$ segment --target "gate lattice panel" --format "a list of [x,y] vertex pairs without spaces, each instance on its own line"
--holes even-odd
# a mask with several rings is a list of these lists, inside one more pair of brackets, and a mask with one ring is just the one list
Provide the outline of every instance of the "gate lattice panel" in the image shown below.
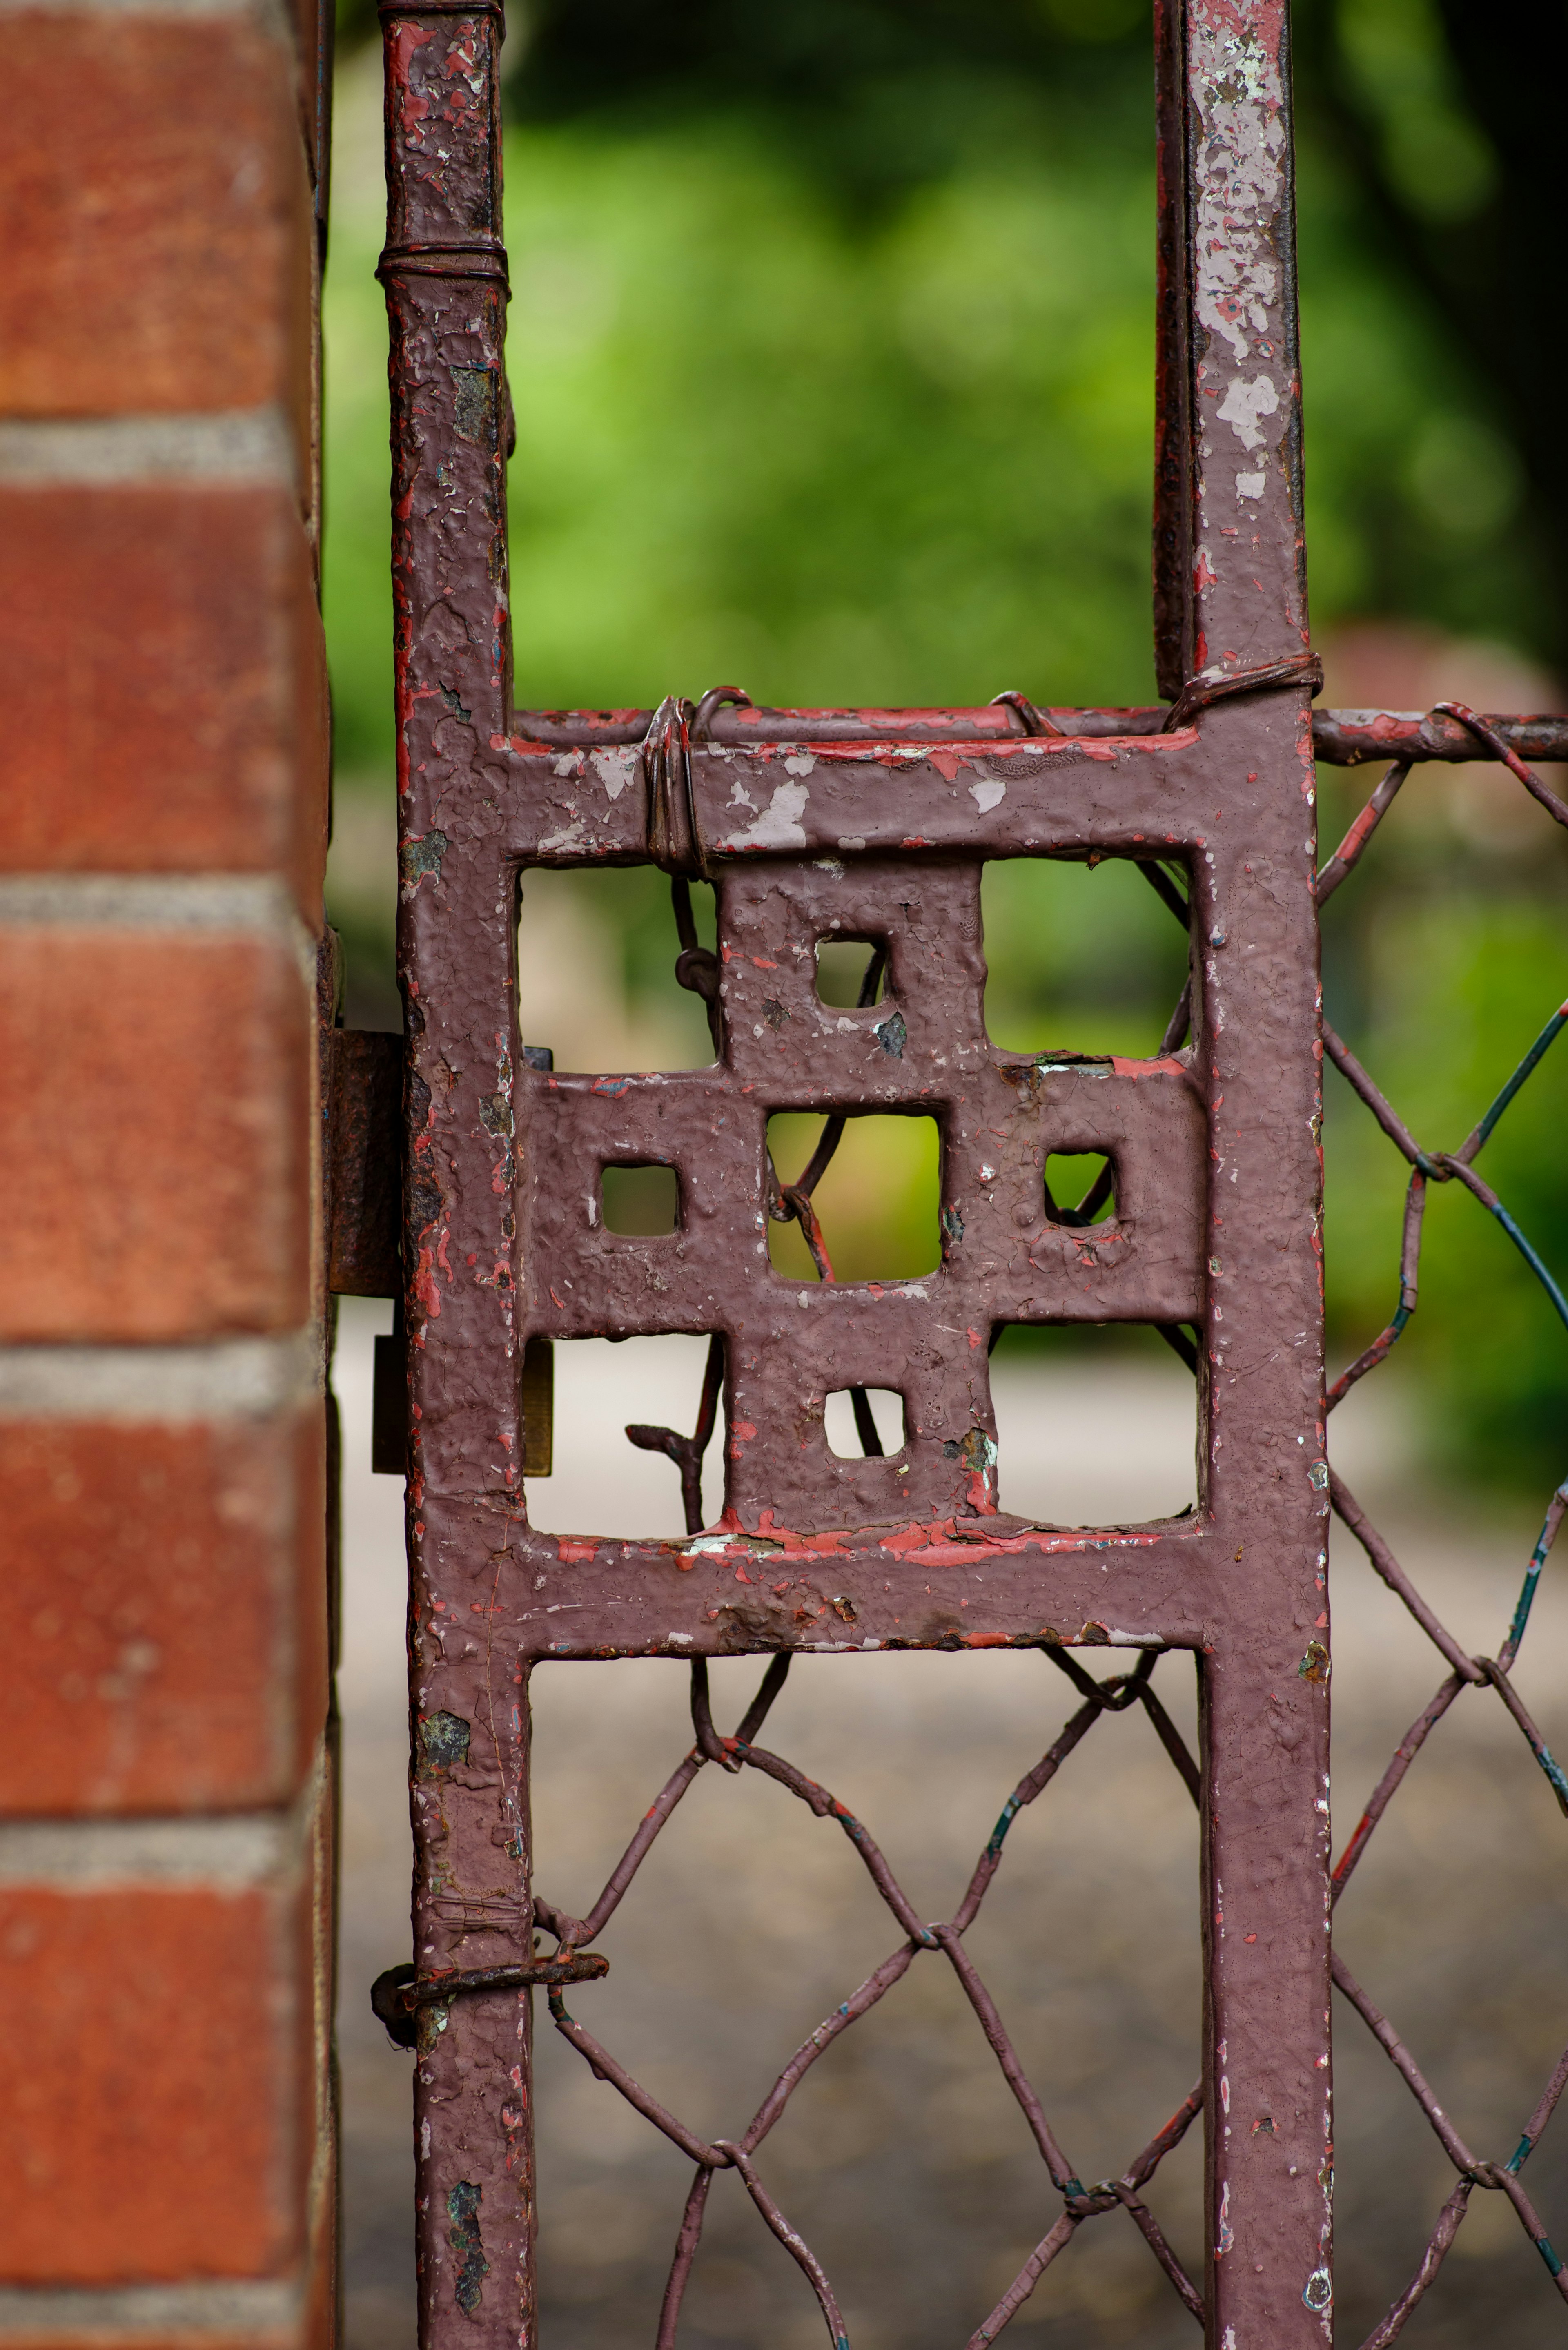
[[[1276,0],[1201,0],[1163,9],[1156,42],[1161,163],[1155,630],[1162,709],[1041,712],[1018,692],[971,711],[778,712],[727,687],[649,712],[520,713],[512,707],[504,495],[508,437],[497,85],[500,1],[385,0],[401,885],[400,952],[408,1011],[404,1260],[416,1731],[416,1961],[381,2003],[416,2045],[421,2333],[426,2347],[534,2341],[531,1990],[545,1985],[556,2027],[695,2165],[657,2339],[670,2345],[712,2176],[732,2168],[844,2338],[832,2284],[767,2188],[763,2143],[808,2066],[922,1959],[951,1966],[1031,2130],[1044,2167],[1041,2243],[971,2345],[989,2343],[1088,2220],[1126,2213],[1216,2350],[1287,2350],[1330,2334],[1329,1908],[1417,1745],[1464,1686],[1492,1683],[1565,1792],[1508,1678],[1559,1495],[1513,1632],[1496,1659],[1469,1660],[1431,1616],[1346,1493],[1339,1508],[1451,1668],[1331,1878],[1327,1841],[1327,1512],[1322,1330],[1314,758],[1398,757],[1324,882],[1344,879],[1413,760],[1474,755],[1478,739],[1565,817],[1521,761],[1564,746],[1555,722],[1312,714],[1302,526],[1286,18]],[[1081,2179],[963,1943],[1016,1815],[1106,1711],[1143,1708],[1201,1814],[1205,1980],[1203,2078],[1116,2179]],[[888,1958],[792,2057],[747,2126],[709,2142],[656,2103],[591,2033],[594,1942],[693,1777],[707,1767],[761,1770],[849,1836],[898,1929]],[[922,1919],[854,1814],[758,1740],[794,1653],[1005,1646],[1041,1648],[1077,1694],[1064,1731],[1012,1795],[952,1916]],[[1002,1326],[1075,1321],[1152,1324],[1193,1365],[1201,1424],[1198,1511],[1151,1524],[1062,1531],[999,1514],[988,1350]],[[1190,975],[1155,1057],[1000,1054],[985,1036],[979,880],[988,858],[1131,859],[1188,929]],[[513,977],[519,879],[532,867],[649,864],[671,875],[680,981],[708,1003],[716,1055],[708,1069],[610,1078],[560,1074],[519,1030]],[[632,1655],[689,1660],[695,1736],[587,1918],[559,1911],[530,1878],[527,1680],[535,1661]],[[632,1432],[680,1471],[688,1538],[632,1542],[537,1534],[524,1505],[547,1341],[671,1330],[711,1339],[699,1427]],[[933,1118],[940,1129],[942,1262],[928,1278],[876,1284],[836,1281],[811,1198],[846,1117],[872,1111]],[[1423,2102],[1460,2176],[1421,2273],[1373,2340],[1392,2340],[1480,2185],[1505,2192],[1560,2272],[1518,2177],[1568,2071],[1560,2067],[1510,2165],[1476,2161],[1366,1995],[1334,1970]],[[1455,1155],[1426,1155],[1334,1037],[1327,1045],[1414,1169],[1399,1315],[1328,1399],[1386,1352],[1412,1307],[1424,1185],[1458,1179],[1508,1221],[1471,1166],[1490,1123]],[[1140,2191],[1199,2114],[1207,2140],[1207,2259],[1189,2278]],[[604,1229],[603,1170],[649,1162],[675,1169],[681,1204],[674,1233],[639,1240]],[[815,989],[818,942],[861,939],[872,961],[859,1007],[829,1013]],[[706,1659],[743,1653],[771,1661],[732,1736],[711,1721]],[[1166,1650],[1199,1660],[1199,1754],[1189,1756],[1153,1685]],[[1105,1157],[1112,1214],[1054,1201],[1044,1171],[1053,1151]],[[784,1110],[824,1116],[824,1144],[792,1181],[769,1159],[768,1118]],[[790,1281],[769,1263],[769,1219],[799,1222],[819,1277]],[[863,1459],[828,1451],[826,1398],[856,1395]],[[906,1441],[884,1455],[863,1392],[897,1385]],[[724,1455],[723,1516],[701,1526],[699,1475],[710,1437]],[[717,952],[696,943],[691,882],[715,886]],[[1137,1649],[1137,1669],[1096,1679],[1082,1649]]]

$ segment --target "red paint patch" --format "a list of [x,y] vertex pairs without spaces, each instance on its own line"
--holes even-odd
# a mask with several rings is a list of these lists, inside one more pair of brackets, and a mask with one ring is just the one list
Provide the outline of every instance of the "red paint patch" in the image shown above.
[[930,1529],[917,1523],[912,1523],[906,1527],[882,1536],[878,1547],[900,1556],[913,1551],[925,1549],[930,1538]]
[[441,1296],[435,1279],[432,1253],[429,1249],[421,1249],[412,1285],[416,1297],[430,1317],[438,1318],[441,1309]]

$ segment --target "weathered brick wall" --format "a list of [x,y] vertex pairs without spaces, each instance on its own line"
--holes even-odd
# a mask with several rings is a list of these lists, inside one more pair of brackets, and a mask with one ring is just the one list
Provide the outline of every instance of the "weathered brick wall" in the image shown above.
[[317,1046],[328,742],[317,579],[316,307],[326,85],[317,25],[238,0],[17,7],[0,4],[7,105],[0,176],[0,1185],[7,1228],[0,1289],[0,1580],[7,1603],[7,1734],[0,1746],[0,1999],[9,2054],[0,2147],[0,2350],[276,2350],[330,2339],[334,2293],[328,2016],[332,1824]]

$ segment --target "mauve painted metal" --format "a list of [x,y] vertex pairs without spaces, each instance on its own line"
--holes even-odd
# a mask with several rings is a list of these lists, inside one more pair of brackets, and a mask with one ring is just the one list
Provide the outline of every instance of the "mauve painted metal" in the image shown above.
[[[1326,1605],[1313,735],[1303,565],[1284,9],[1196,0],[1165,36],[1160,135],[1168,209],[1161,314],[1161,681],[1269,679],[1162,733],[1049,713],[1059,733],[1023,733],[1016,711],[785,720],[742,708],[532,719],[511,709],[504,508],[506,417],[496,82],[499,10],[385,1],[401,896],[399,955],[407,1003],[405,1268],[410,1390],[410,1538],[419,1976],[528,1966],[537,1918],[529,1875],[526,1673],[535,1659],[1006,1644],[1189,1649],[1200,1659],[1210,2246],[1201,2298],[1214,2350],[1278,2350],[1328,2339],[1329,2140]],[[986,1345],[997,1322],[1078,1318],[1191,1322],[1199,1328],[1200,1505],[1190,1519],[1066,1533],[997,1519]],[[574,1078],[523,1065],[512,993],[518,877],[530,865],[649,861],[711,873],[718,887],[722,1048],[711,1070],[618,1080]],[[981,1017],[980,866],[986,858],[1094,853],[1176,860],[1190,877],[1192,1035],[1148,1062],[1039,1064],[992,1050]],[[724,1335],[726,1520],[702,1544],[558,1539],[530,1531],[524,1502],[518,1368],[526,1336],[671,1328]],[[426,2347],[534,2341],[528,1994],[479,1989],[416,2002],[421,2331]],[[943,1126],[944,1262],[925,1283],[786,1284],[767,1265],[765,1118],[774,1107],[932,1115]],[[881,1377],[889,1360],[908,1366],[909,1447],[892,1461],[838,1461],[820,1433],[825,1392]],[[687,1207],[672,1240],[607,1239],[592,1217],[595,1167],[635,1156],[676,1166]],[[889,943],[889,991],[842,1027],[815,1003],[811,948],[833,922]],[[1118,1165],[1114,1220],[1074,1232],[1045,1214],[1044,1156],[1100,1148]],[[767,2223],[794,2251],[742,2147],[723,2147]],[[915,1941],[968,1965],[950,1926]],[[1088,2212],[1068,2177],[1062,2241]],[[1005,2036],[964,1980],[1005,2070]],[[698,1761],[724,1748],[698,1715]]]

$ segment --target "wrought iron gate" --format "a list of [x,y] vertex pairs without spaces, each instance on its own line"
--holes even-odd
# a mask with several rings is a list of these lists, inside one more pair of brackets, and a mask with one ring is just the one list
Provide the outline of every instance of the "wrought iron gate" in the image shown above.
[[[401,886],[400,950],[408,1014],[403,1265],[415,1754],[416,1962],[377,1987],[380,2012],[416,2047],[422,2342],[532,2343],[531,1987],[545,1986],[554,2026],[695,2166],[657,2339],[670,2345],[715,2171],[732,2168],[844,2339],[831,2282],[772,2197],[754,2158],[796,2084],[828,2044],[924,1960],[952,1968],[1032,2132],[1044,2171],[1041,2243],[971,2345],[991,2342],[1082,2224],[1125,2212],[1217,2350],[1280,2350],[1330,2336],[1330,1910],[1418,1743],[1466,1686],[1496,1688],[1568,1807],[1568,1789],[1508,1679],[1535,1580],[1568,1496],[1559,1492],[1499,1657],[1471,1660],[1426,1607],[1324,1460],[1318,1069],[1325,1045],[1413,1168],[1398,1313],[1326,1402],[1384,1357],[1411,1313],[1426,1184],[1461,1181],[1514,1233],[1567,1320],[1567,1305],[1471,1162],[1564,1012],[1459,1151],[1425,1152],[1318,1016],[1316,903],[1351,870],[1412,762],[1495,755],[1566,823],[1523,759],[1568,751],[1563,722],[1313,712],[1303,548],[1287,30],[1282,0],[1168,0],[1158,25],[1160,215],[1155,605],[1161,709],[1042,711],[1015,691],[978,711],[776,711],[726,687],[648,712],[520,713],[512,708],[504,495],[508,436],[497,84],[501,0],[384,0]],[[1145,1708],[1201,1814],[1205,1981],[1203,2078],[1116,2179],[1078,2178],[964,1943],[1016,1815],[1106,1711]],[[762,1771],[847,1835],[894,1921],[890,1955],[797,2052],[747,2127],[710,2143],[654,2101],[592,2034],[593,1943],[699,1770]],[[921,1918],[857,1819],[757,1739],[795,1652],[1006,1646],[1039,1648],[1073,1685],[1077,1711],[1011,1797],[951,1918]],[[1194,1369],[1201,1420],[1199,1507],[1182,1520],[1065,1533],[999,1514],[988,1347],[1008,1323],[1153,1324]],[[1017,856],[1134,861],[1189,933],[1189,979],[1152,1060],[1002,1054],[984,1034],[981,866]],[[655,863],[671,876],[680,978],[709,1007],[711,1067],[610,1079],[558,1073],[518,1039],[513,982],[518,876],[530,866]],[[535,1661],[631,1655],[690,1659],[694,1737],[587,1918],[566,1916],[530,1880],[527,1681]],[[547,1441],[549,1341],[673,1330],[710,1337],[697,1430],[633,1430],[680,1470],[689,1539],[608,1542],[531,1532],[523,1480]],[[1331,1499],[1443,1653],[1450,1675],[1399,1750],[1337,1869],[1328,1856],[1326,1532]],[[941,1266],[921,1282],[836,1282],[811,1199],[846,1118],[868,1110],[934,1117],[941,1127]],[[1419,2273],[1372,2341],[1389,2342],[1431,2278],[1477,2186],[1507,2194],[1568,2295],[1519,2173],[1568,2074],[1566,2055],[1506,2165],[1472,2156],[1367,1995],[1333,1971],[1406,2075],[1459,2174]],[[1209,2257],[1189,2279],[1141,2197],[1159,2161],[1203,2116]],[[1315,879],[1314,763],[1385,756],[1395,762],[1345,844]],[[672,1167],[682,1205],[669,1238],[607,1234],[600,1208],[606,1167]],[[821,1017],[814,951],[826,934],[865,941],[870,964],[858,1012]],[[706,1659],[741,1652],[766,1659],[756,1698],[732,1735],[711,1719]],[[1189,1756],[1153,1685],[1168,1649],[1199,1660],[1201,1752]],[[796,1182],[780,1180],[765,1137],[777,1110],[825,1115],[824,1143]],[[1102,1153],[1103,1189],[1073,1210],[1052,1200],[1044,1171],[1052,1151]],[[767,1220],[798,1222],[820,1277],[803,1286],[771,1267]],[[907,1440],[886,1458],[863,1399],[896,1365]],[[855,1395],[865,1458],[829,1452],[824,1399]],[[725,1455],[724,1515],[703,1531],[697,1481],[710,1438]],[[718,952],[696,943],[691,881],[716,889]],[[1137,1669],[1096,1679],[1084,1650],[1137,1648]]]

